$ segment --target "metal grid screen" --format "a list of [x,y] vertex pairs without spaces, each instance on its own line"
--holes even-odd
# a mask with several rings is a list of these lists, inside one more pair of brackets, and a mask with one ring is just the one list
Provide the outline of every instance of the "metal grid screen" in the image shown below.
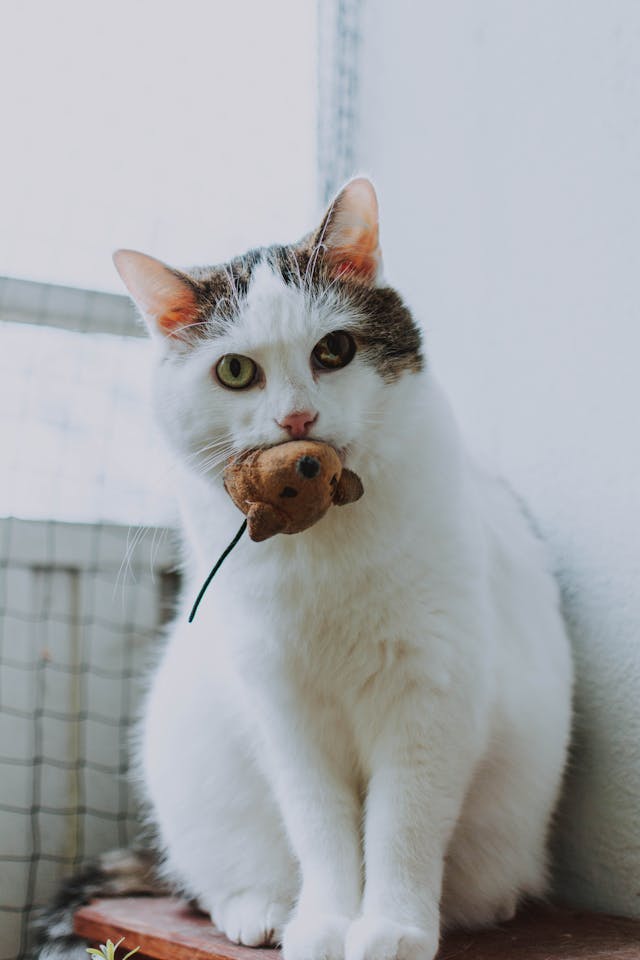
[[140,815],[127,780],[129,731],[138,710],[146,667],[177,586],[173,545],[166,534],[172,518],[171,498],[166,492],[166,472],[148,415],[148,355],[125,298],[0,279],[0,444],[4,460],[0,477],[0,959],[9,960],[29,954],[29,924],[36,908],[48,900],[62,877],[72,872],[85,857],[129,842],[139,829]]

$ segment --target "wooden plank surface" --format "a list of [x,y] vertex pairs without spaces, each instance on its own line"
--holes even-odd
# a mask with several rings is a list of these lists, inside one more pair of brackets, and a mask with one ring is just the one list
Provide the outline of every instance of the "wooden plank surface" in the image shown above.
[[[514,920],[493,929],[471,934],[460,932],[448,935],[441,945],[437,960],[572,960],[640,960],[640,922],[626,919],[549,907],[536,907],[521,914]],[[212,926],[207,917],[194,912],[181,900],[169,898],[133,897],[97,900],[76,912],[75,923],[76,932],[92,941],[116,940],[124,936],[127,951],[139,945],[142,953],[153,960],[280,960],[280,952],[272,949],[255,949],[232,944]]]
[[183,900],[161,897],[130,897],[97,900],[75,912],[74,925],[76,932],[88,940],[104,942],[109,938],[114,941],[124,936],[123,948],[125,952],[139,946],[143,954],[156,960],[257,960],[280,960],[280,951],[257,950],[229,942],[212,924],[209,918],[193,911]]

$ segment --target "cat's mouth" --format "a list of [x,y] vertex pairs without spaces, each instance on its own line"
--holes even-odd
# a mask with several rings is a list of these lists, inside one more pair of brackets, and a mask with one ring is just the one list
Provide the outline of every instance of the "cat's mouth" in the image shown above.
[[[303,439],[312,442],[322,443],[333,448],[337,454],[343,467],[345,466],[348,457],[352,449],[349,444],[339,446],[330,439],[322,437],[312,436]],[[239,451],[233,455],[232,459],[236,459],[256,450],[268,449],[291,441],[284,440],[278,443],[270,443],[256,444],[243,450]]]
[[313,435],[315,436],[309,436],[303,439],[313,442],[321,443],[333,448],[337,454],[343,467],[346,465],[346,461],[350,451],[349,445],[338,446],[332,439]]

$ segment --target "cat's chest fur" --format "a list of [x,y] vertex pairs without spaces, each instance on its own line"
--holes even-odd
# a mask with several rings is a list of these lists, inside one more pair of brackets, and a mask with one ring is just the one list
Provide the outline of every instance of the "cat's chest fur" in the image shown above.
[[423,513],[417,511],[410,527],[397,521],[412,495],[408,482],[395,502],[380,480],[371,484],[361,504],[333,510],[315,528],[294,537],[279,537],[259,545],[244,539],[221,570],[199,615],[198,631],[241,682],[254,689],[288,685],[323,699],[358,706],[381,698],[410,681],[437,691],[446,690],[463,657],[471,663],[480,644],[470,637],[469,650],[461,650],[462,623],[479,638],[483,631],[477,595],[480,557],[469,547],[466,561],[459,559],[460,547],[452,548],[458,559],[450,563],[453,539],[460,534],[456,523],[434,531]]

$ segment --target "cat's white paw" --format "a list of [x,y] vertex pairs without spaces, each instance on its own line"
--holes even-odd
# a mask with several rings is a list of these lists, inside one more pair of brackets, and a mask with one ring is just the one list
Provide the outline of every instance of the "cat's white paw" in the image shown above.
[[235,893],[217,902],[214,908],[210,911],[212,919],[217,928],[223,932],[228,939],[236,943],[254,947],[276,945],[281,942],[282,934],[290,909],[289,905],[276,901],[268,892],[257,889],[247,889]]
[[284,960],[344,960],[345,942],[346,933],[351,921],[350,917],[339,914],[314,913],[303,911],[296,914],[285,929],[282,943]]
[[352,923],[348,930],[346,939],[345,960],[433,960],[438,948],[438,933],[428,931],[416,926],[403,925],[383,917],[363,916]]

